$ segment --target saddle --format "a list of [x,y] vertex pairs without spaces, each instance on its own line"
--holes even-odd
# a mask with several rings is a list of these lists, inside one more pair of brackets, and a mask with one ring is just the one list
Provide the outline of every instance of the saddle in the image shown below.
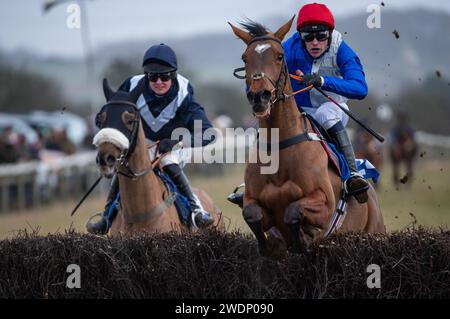
[[[320,137],[320,142],[325,151],[327,155],[329,160],[329,164],[336,172],[342,178],[343,176],[340,163],[340,156],[341,156],[345,163],[346,164],[346,161],[338,151],[335,145],[336,143],[332,137],[328,134],[327,130],[322,127],[312,116],[305,112],[306,116],[309,120],[315,133]],[[344,172],[347,179],[350,174],[349,168],[347,164],[346,166],[348,171],[348,177],[345,171]]]
[[[311,116],[309,114],[305,114],[311,122],[313,129],[321,138],[321,144],[327,154],[329,160],[329,164],[339,175],[344,182],[349,178],[350,174],[350,169],[342,153],[335,145],[337,145],[336,141],[332,138],[330,136],[326,130]],[[358,173],[362,175],[364,179],[372,179],[376,184],[379,177],[379,173],[376,169],[375,166],[366,159],[356,159],[356,164],[358,171]]]

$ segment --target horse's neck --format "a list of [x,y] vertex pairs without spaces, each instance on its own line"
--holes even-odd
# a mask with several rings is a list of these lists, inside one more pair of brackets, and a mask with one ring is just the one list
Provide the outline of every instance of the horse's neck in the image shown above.
[[[119,184],[121,196],[121,205],[128,216],[145,213],[160,204],[162,197],[163,190],[160,182],[152,169],[144,175],[133,179],[120,175],[119,176]],[[145,140],[144,133],[141,126],[139,130],[136,146],[134,151],[129,158],[129,166],[135,173],[140,172],[151,167],[151,163],[147,146]]]
[[[279,128],[279,136],[280,140],[282,140],[293,136],[302,133],[305,129],[303,120],[301,119],[301,115],[297,106],[294,96],[289,97],[284,100],[279,101],[272,106],[271,115],[266,119],[262,119],[260,122],[260,127],[268,129],[273,128]],[[288,95],[292,93],[292,87],[288,78],[284,89],[284,93]],[[268,130],[268,136],[270,139],[270,130]]]

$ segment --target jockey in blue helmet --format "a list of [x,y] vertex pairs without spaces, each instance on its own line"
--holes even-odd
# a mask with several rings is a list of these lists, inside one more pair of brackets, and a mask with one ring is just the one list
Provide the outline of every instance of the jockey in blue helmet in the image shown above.
[[[187,177],[184,173],[182,168],[191,158],[193,146],[201,142],[201,147],[213,142],[214,136],[209,139],[204,137],[204,131],[212,127],[202,106],[195,100],[193,89],[188,79],[177,73],[178,68],[176,54],[167,44],[152,45],[144,54],[143,63],[144,74],[136,75],[129,78],[120,86],[119,90],[130,91],[142,81],[145,83],[143,91],[136,103],[141,115],[146,139],[153,141],[160,141],[159,148],[160,153],[172,152],[160,160],[160,166],[172,179],[180,192],[188,199],[191,211],[191,226],[203,228],[212,224],[213,220],[209,213],[204,210],[200,201],[193,191]],[[114,217],[117,213],[116,211],[111,216],[108,212],[117,195],[118,189],[118,177],[114,176],[102,219],[95,223],[88,223],[87,228],[89,233],[103,234],[107,233]],[[183,141],[185,147],[171,150],[174,143],[171,139],[172,132],[178,128],[187,128],[191,134],[191,141]],[[194,121],[201,123],[202,136],[194,135]],[[150,154],[151,158],[156,154]]]

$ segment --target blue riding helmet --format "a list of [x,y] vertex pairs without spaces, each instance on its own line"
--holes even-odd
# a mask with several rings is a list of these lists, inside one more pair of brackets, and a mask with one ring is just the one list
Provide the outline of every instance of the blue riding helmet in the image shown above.
[[144,72],[151,73],[165,73],[172,72],[177,70],[177,58],[175,52],[167,45],[162,43],[160,44],[151,46],[145,53],[143,59],[143,66]]

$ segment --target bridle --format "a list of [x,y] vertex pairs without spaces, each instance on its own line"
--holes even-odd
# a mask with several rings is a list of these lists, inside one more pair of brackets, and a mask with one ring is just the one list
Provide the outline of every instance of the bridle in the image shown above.
[[[283,64],[281,68],[280,73],[277,80],[273,80],[263,72],[259,73],[252,74],[250,78],[250,84],[248,87],[247,93],[251,86],[254,81],[266,78],[272,85],[274,87],[271,91],[271,97],[270,101],[269,110],[273,105],[279,101],[284,101],[292,95],[284,93],[284,88],[286,84],[288,77],[288,71],[286,62],[283,57]],[[273,41],[281,45],[282,45],[281,41],[273,37],[269,36],[258,36],[260,37],[255,37],[247,44],[247,48],[248,47],[255,42],[264,41]],[[234,70],[233,75],[240,79],[246,79],[246,76],[239,75],[236,73],[245,70],[245,66]]]
[[[129,178],[134,179],[145,175],[153,169],[153,165],[150,166],[140,171],[135,171],[130,167],[129,162],[129,157],[135,150],[141,117],[140,113],[138,109],[134,103],[127,101],[109,101],[104,105],[102,109],[97,116],[101,114],[104,108],[113,105],[125,105],[130,106],[133,110],[134,114],[136,115],[133,121],[131,130],[127,130],[129,134],[125,134],[130,144],[129,148],[122,150],[119,157],[116,159],[115,170],[116,173],[123,175]],[[97,125],[98,127],[99,125],[98,119],[96,119]]]
[[[280,73],[277,80],[275,81],[262,72],[260,73],[252,74],[250,78],[250,84],[248,87],[247,93],[250,88],[253,81],[265,78],[267,78],[274,88],[270,91],[271,95],[270,103],[268,109],[263,116],[258,116],[255,114],[256,117],[265,117],[268,113],[270,116],[270,110],[274,104],[280,101],[284,101],[289,98],[297,94],[308,90],[312,88],[312,85],[305,88],[289,94],[285,93],[284,91],[288,78],[291,77],[298,79],[298,76],[293,75],[289,74],[287,64],[285,59],[283,56],[283,64],[281,68]],[[273,41],[283,46],[280,40],[276,38],[266,35],[262,36],[254,37],[247,45],[247,49],[253,42],[266,41]],[[242,67],[234,69],[233,74],[236,78],[241,79],[247,79],[247,75],[239,75],[238,72],[244,71],[246,67]]]

